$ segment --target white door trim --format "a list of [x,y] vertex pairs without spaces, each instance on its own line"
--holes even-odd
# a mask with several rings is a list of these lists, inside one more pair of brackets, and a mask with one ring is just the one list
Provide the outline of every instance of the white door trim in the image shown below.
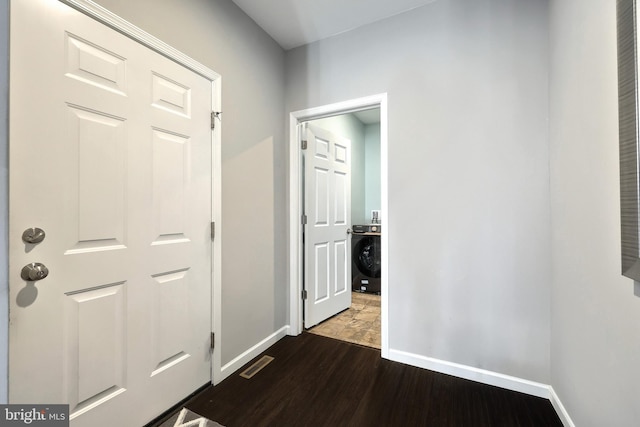
[[[222,80],[219,74],[195,60],[90,0],[58,0],[76,9],[88,16],[118,31],[126,36],[189,69],[211,81],[212,99],[212,110],[221,111],[221,88]],[[221,244],[222,240],[221,189],[221,122],[217,120],[215,128],[212,132],[212,220],[216,225],[216,236],[212,243],[212,303],[211,330],[216,333],[216,344],[212,355],[211,378],[212,383],[216,384],[222,381],[220,332],[221,324]]]
[[219,74],[155,37],[120,17],[94,2],[90,0],[57,0],[72,7],[100,22],[122,33],[128,37],[149,48],[171,59],[185,67],[199,74],[213,82],[218,80],[221,76]]
[[[303,210],[301,193],[302,185],[302,178],[301,161],[302,151],[299,143],[298,124],[307,121],[376,107],[380,107],[381,171],[381,214],[385,223],[389,224],[388,199],[388,140],[387,93],[382,93],[370,96],[298,111],[290,113],[289,122],[290,143],[289,148],[289,234],[288,251],[290,304],[289,309],[289,335],[299,335],[303,331],[302,302],[301,293],[303,256],[301,219]],[[384,232],[381,239],[382,253],[381,265],[382,269],[381,280],[381,292],[383,296],[381,307],[381,350],[383,358],[388,358],[389,349],[388,326],[388,233]]]
[[8,144],[8,108],[9,104],[8,100],[9,70],[8,58],[9,54],[9,0],[0,0],[0,89],[0,147],[0,280],[5,284],[0,286],[0,318],[5,319],[0,328],[0,371],[0,404],[6,404],[8,400],[8,342],[9,328],[8,324],[9,312],[9,252],[8,221],[9,213]]

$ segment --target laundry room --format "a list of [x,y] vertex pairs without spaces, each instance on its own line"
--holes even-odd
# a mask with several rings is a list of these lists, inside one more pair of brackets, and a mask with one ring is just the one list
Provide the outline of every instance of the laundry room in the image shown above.
[[310,332],[364,345],[380,348],[380,319],[381,291],[381,247],[380,242],[384,219],[381,210],[381,167],[380,108],[373,108],[309,121],[308,125],[314,129],[320,128],[338,137],[348,140],[350,144],[350,218],[348,225],[350,256],[350,281],[351,299],[349,308],[331,314],[328,318],[309,330]]

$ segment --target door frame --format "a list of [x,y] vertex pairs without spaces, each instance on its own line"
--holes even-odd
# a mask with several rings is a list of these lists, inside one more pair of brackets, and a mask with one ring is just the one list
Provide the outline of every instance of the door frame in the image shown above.
[[[289,157],[288,161],[289,181],[289,204],[288,227],[289,233],[288,250],[289,304],[289,322],[288,335],[296,336],[303,332],[303,310],[302,289],[303,277],[304,249],[302,241],[303,232],[302,219],[303,210],[302,201],[303,179],[302,172],[302,152],[298,125],[311,120],[340,115],[373,108],[380,108],[381,172],[381,211],[384,222],[388,225],[388,135],[387,92],[369,96],[292,112],[289,115]],[[388,232],[383,232],[381,239],[381,295],[381,354],[383,358],[388,358],[389,351],[388,328]]]
[[[90,0],[57,0],[61,3],[69,6],[121,33],[140,44],[168,58],[205,78],[211,82],[211,111],[221,111],[221,92],[222,80],[219,74],[160,40]],[[214,129],[211,130],[212,155],[211,163],[212,191],[211,221],[216,225],[216,235],[212,242],[211,283],[211,330],[220,338],[221,318],[221,245],[222,241],[221,188],[221,122],[217,121]],[[216,384],[222,381],[221,362],[221,345],[218,341],[212,352],[210,375],[211,383]],[[0,219],[4,233],[8,227],[8,217],[9,207],[5,192],[6,177],[2,175],[2,191],[0,191],[0,201],[2,205],[2,215]],[[4,403],[8,398],[8,365],[0,373],[0,399]],[[8,355],[8,338],[9,326],[7,322],[1,328],[0,343],[7,350],[2,353],[1,360],[5,360]],[[5,288],[0,290],[0,304],[4,309],[9,306],[9,280]],[[5,148],[11,144],[3,127],[2,137],[0,141]],[[8,248],[8,236],[0,233],[4,245]],[[0,264],[3,276],[9,278],[4,264]],[[10,0],[2,0],[0,6],[9,6]],[[8,163],[8,159],[0,158],[3,161]],[[5,81],[2,75],[1,83]]]

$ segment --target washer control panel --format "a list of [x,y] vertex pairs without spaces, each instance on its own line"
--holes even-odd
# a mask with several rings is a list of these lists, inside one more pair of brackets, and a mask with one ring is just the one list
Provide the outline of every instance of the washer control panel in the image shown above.
[[379,224],[367,224],[365,225],[353,225],[352,227],[353,233],[363,234],[366,233],[381,233],[381,225]]

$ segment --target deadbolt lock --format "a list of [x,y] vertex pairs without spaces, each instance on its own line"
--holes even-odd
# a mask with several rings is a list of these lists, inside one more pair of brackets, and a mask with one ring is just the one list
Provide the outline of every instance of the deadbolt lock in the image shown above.
[[39,243],[43,241],[45,237],[45,231],[39,228],[29,228],[23,232],[22,239],[25,243],[35,244]]

